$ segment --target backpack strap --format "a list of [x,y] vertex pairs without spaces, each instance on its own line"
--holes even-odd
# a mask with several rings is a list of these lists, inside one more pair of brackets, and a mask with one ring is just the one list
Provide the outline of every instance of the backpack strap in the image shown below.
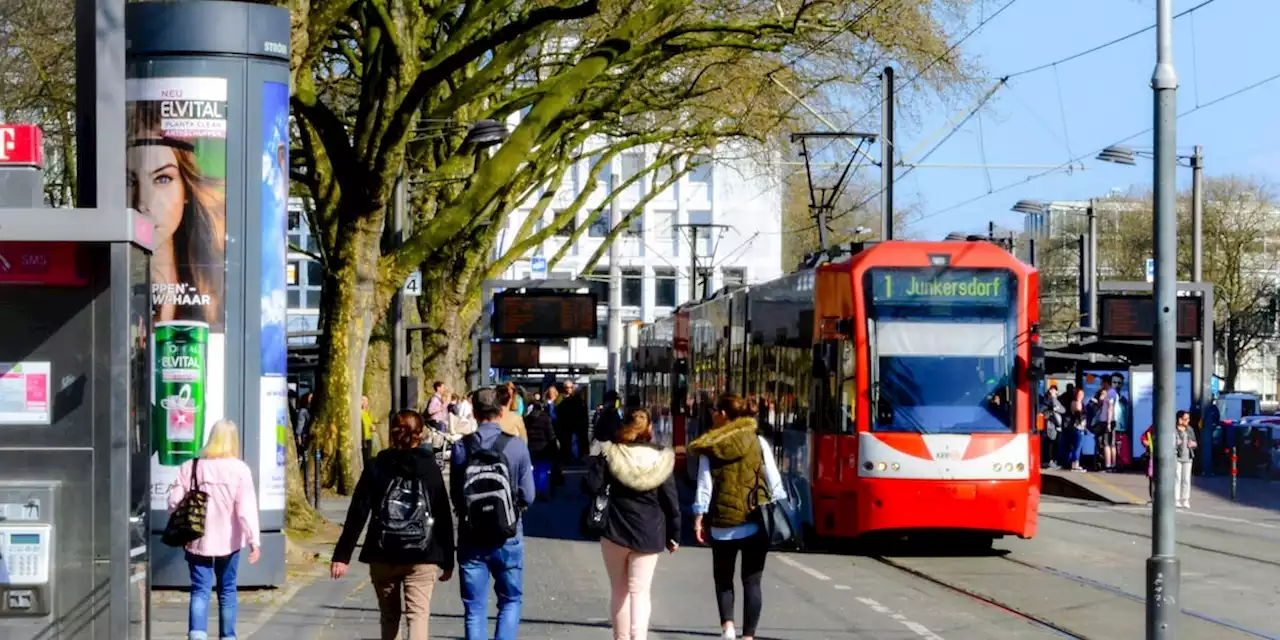
[[507,445],[514,437],[504,432],[501,432],[494,442],[492,449],[506,460],[505,451]]
[[200,458],[198,456],[193,459],[193,463],[191,471],[191,491],[199,491],[200,489],[197,474],[197,469]]
[[476,431],[465,436],[462,441],[467,454],[467,458],[469,461],[473,453],[482,449],[480,437],[478,431]]

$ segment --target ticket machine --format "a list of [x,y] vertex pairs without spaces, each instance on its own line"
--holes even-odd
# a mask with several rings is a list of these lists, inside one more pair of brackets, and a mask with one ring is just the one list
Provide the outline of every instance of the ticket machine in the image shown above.
[[152,319],[149,290],[153,225],[126,209],[0,209],[0,640],[75,638],[142,640],[149,638],[150,399],[148,389]]

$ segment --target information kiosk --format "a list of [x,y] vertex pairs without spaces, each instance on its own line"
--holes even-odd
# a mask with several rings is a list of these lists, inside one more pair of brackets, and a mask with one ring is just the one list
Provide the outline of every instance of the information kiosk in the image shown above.
[[131,210],[117,209],[0,209],[0,417],[0,638],[7,640],[66,639],[145,640],[149,634],[150,397],[151,337],[150,263],[154,226]]

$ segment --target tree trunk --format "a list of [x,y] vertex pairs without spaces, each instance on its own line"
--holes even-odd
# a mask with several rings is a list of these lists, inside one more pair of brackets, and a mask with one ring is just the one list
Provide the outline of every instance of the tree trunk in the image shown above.
[[[285,526],[289,533],[300,533],[304,534],[314,532],[322,522],[322,517],[311,505],[308,501],[300,462],[297,455],[297,447],[291,445],[286,447],[286,485],[287,497],[285,517]],[[292,433],[293,426],[291,421],[290,428]]]
[[317,405],[312,430],[313,444],[322,454],[322,476],[324,485],[346,496],[352,492],[362,466],[360,405],[366,360],[379,302],[377,298],[379,232],[366,215],[353,218],[358,222],[343,225],[338,235],[336,250],[331,255],[331,267],[320,311],[325,332],[321,338],[315,397]]
[[389,427],[391,414],[396,409],[391,406],[391,390],[393,382],[390,368],[391,340],[389,322],[385,319],[377,325],[371,337],[367,355],[363,380],[364,393],[369,399],[369,410],[373,420],[378,443],[383,448],[389,447]]
[[[457,293],[457,282],[452,282],[453,270],[439,269],[429,275],[424,271],[424,287],[418,308],[423,320],[432,329],[422,332],[422,352],[421,369],[428,390],[435,381],[442,381],[456,392],[470,387],[468,373],[471,368],[472,346],[472,332],[480,315],[479,293]],[[428,282],[436,286],[425,286]]]

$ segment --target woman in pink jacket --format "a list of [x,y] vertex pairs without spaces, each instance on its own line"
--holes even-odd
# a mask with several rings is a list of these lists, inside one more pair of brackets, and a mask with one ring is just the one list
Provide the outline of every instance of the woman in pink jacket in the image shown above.
[[240,550],[249,546],[248,562],[256,564],[260,555],[259,515],[251,469],[239,458],[240,440],[237,427],[232,421],[224,419],[215,423],[205,446],[197,459],[183,463],[168,494],[168,511],[173,512],[191,488],[192,467],[196,467],[196,480],[200,489],[209,495],[204,535],[186,546],[186,557],[190,571],[189,640],[208,640],[208,612],[212,587],[217,583],[219,607],[219,637],[225,640],[236,638],[237,590],[236,580]]

